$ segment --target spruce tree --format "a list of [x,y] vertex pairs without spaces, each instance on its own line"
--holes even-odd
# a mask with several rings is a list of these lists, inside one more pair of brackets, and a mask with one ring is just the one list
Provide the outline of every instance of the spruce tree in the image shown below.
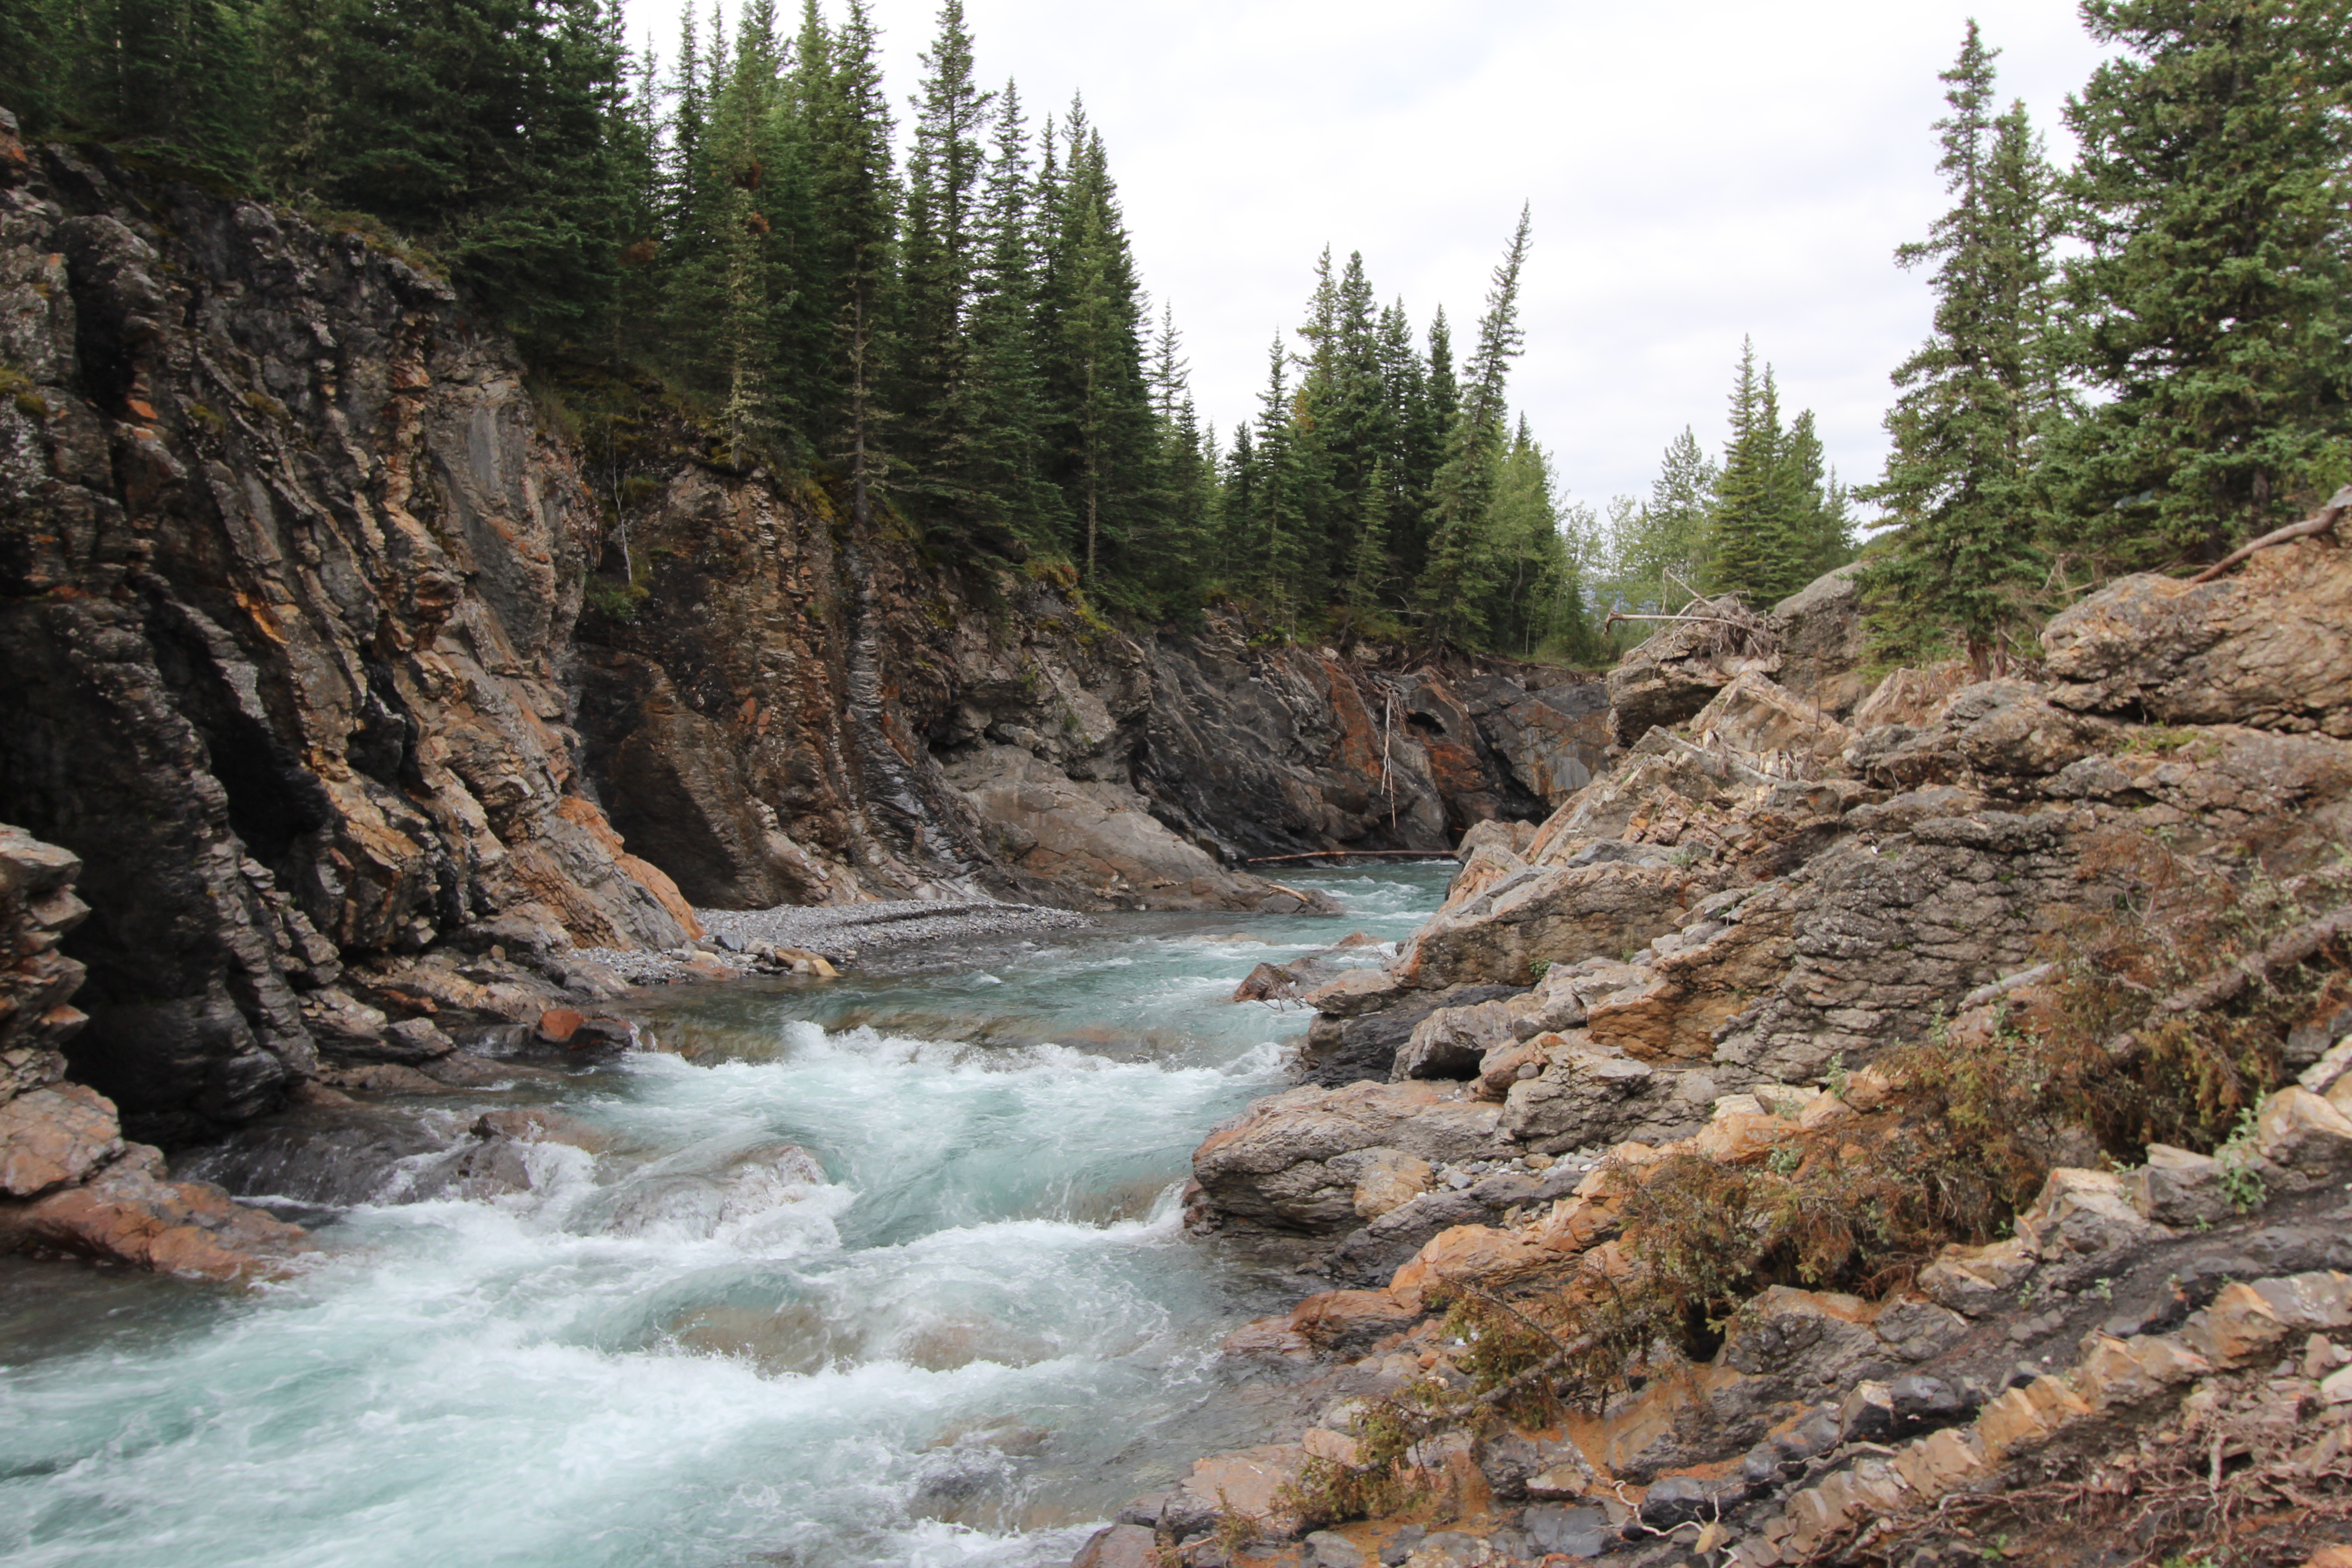
[[1752,607],[1769,606],[1785,593],[1794,545],[1787,531],[1788,520],[1780,469],[1785,434],[1780,423],[1777,391],[1769,365],[1759,372],[1751,339],[1745,342],[1731,400],[1730,430],[1709,528],[1713,556],[1712,592],[1735,594]]
[[2105,61],[2065,110],[2082,156],[2063,184],[2083,253],[2065,264],[2068,343],[2075,369],[2102,396],[2068,449],[2063,472],[2075,509],[2070,538],[2120,566],[2214,558],[2240,539],[2266,531],[2347,477],[2346,438],[2352,429],[2352,9],[2302,0],[2083,0],[2091,37],[2124,52]]
[[967,434],[961,483],[976,520],[995,549],[1052,547],[1060,539],[1058,494],[1043,479],[1039,431],[1041,397],[1034,329],[1037,282],[1026,128],[1015,86],[1009,80],[997,97],[994,141],[979,222],[978,263],[971,307],[967,375],[959,423]]
[[1710,522],[1721,474],[1687,426],[1666,447],[1647,503],[1626,510],[1612,528],[1612,592],[1629,610],[1657,614],[1685,602],[1690,596],[1675,584],[1696,587],[1707,582],[1712,573]]
[[893,166],[891,118],[880,75],[879,45],[867,0],[850,0],[847,16],[837,32],[824,28],[814,0],[807,0],[795,94],[807,132],[814,233],[805,283],[831,329],[830,352],[821,364],[809,403],[821,449],[845,466],[854,517],[862,524],[870,521],[874,501],[887,477],[884,395],[892,344],[899,195]]
[[1267,384],[1262,395],[1254,443],[1237,444],[1236,458],[1249,458],[1242,522],[1245,531],[1241,562],[1252,594],[1286,630],[1295,629],[1301,600],[1300,584],[1308,549],[1296,447],[1298,430],[1288,377],[1291,358],[1279,334],[1270,348]]
[[1796,592],[1824,573],[1853,559],[1852,521],[1845,491],[1827,462],[1813,411],[1805,409],[1792,422],[1780,453],[1778,490],[1790,554],[1783,581],[1786,592]]
[[1472,644],[1485,635],[1491,618],[1488,596],[1496,585],[1497,563],[1488,513],[1505,437],[1505,399],[1509,363],[1522,352],[1525,335],[1517,321],[1517,295],[1529,237],[1529,213],[1524,209],[1505,257],[1496,269],[1443,467],[1432,481],[1428,558],[1419,591],[1432,641]]
[[1573,640],[1572,630],[1581,619],[1581,606],[1574,604],[1575,581],[1561,527],[1550,457],[1536,443],[1523,416],[1507,449],[1498,459],[1488,531],[1496,555],[1494,600],[1487,617],[1492,646],[1528,656],[1556,637]]
[[948,522],[952,532],[968,534],[975,508],[963,484],[970,467],[969,314],[979,260],[984,156],[981,140],[992,95],[978,88],[961,0],[944,0],[936,41],[920,58],[926,72],[917,97],[914,143],[908,168],[898,377],[899,454],[911,470],[910,488],[921,510]]
[[748,443],[773,427],[770,384],[774,326],[772,311],[771,249],[774,226],[763,211],[774,191],[768,184],[778,162],[772,134],[778,105],[779,58],[772,0],[749,0],[739,21],[733,62],[712,103],[707,146],[713,175],[706,189],[713,197],[710,225],[718,268],[719,347],[726,378],[720,421],[739,463],[746,458]]
[[1129,247],[1100,136],[1087,126],[1082,105],[1075,105],[1064,128],[1066,164],[1059,182],[1040,314],[1049,473],[1061,485],[1074,530],[1071,544],[1090,588],[1102,584],[1104,573],[1130,543],[1148,555],[1138,534],[1150,524],[1147,508],[1154,434],[1143,368],[1141,305]]
[[1345,581],[1345,602],[1360,617],[1380,611],[1383,592],[1391,572],[1388,545],[1388,520],[1391,510],[1390,473],[1385,458],[1376,458],[1360,501],[1356,535],[1348,559]]
[[1924,240],[1901,247],[1896,260],[1906,267],[1936,262],[1931,283],[1937,300],[1931,338],[1893,374],[1899,395],[1885,421],[1893,443],[1883,479],[1864,494],[1885,507],[1895,525],[1867,574],[1866,587],[1881,637],[1898,647],[1917,647],[1948,630],[1960,641],[1979,679],[1990,672],[1996,652],[2027,616],[2021,586],[2037,573],[2036,429],[2049,412],[2043,390],[2045,290],[2051,269],[2046,192],[2049,177],[2021,105],[1994,116],[1994,58],[1971,21],[1957,61],[1942,77],[1948,85],[1939,170],[1956,202]]

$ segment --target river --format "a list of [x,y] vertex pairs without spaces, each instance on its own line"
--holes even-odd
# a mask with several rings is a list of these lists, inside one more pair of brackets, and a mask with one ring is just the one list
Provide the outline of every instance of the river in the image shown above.
[[436,1568],[1059,1563],[1125,1499],[1171,1483],[1198,1454],[1259,1439],[1217,1340],[1311,1287],[1181,1235],[1176,1201],[1192,1150],[1213,1124],[1284,1084],[1283,1048],[1307,1016],[1224,1000],[1255,963],[1319,950],[1350,930],[1399,939],[1437,906],[1449,862],[1294,876],[1341,902],[1345,919],[1122,914],[1090,930],[928,957],[898,974],[686,991],[641,1011],[657,1050],[430,1106],[425,1127],[452,1143],[487,1106],[543,1104],[593,1127],[603,1150],[530,1145],[527,1191],[398,1202],[449,1157],[430,1150],[389,1160],[364,1202],[300,1207],[329,1255],[289,1282],[240,1290],[66,1265],[0,1260],[0,1559],[22,1568]]

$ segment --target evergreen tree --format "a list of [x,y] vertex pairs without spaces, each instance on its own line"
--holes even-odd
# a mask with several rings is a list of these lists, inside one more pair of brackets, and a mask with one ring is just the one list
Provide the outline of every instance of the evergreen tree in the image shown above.
[[1090,588],[1101,584],[1107,560],[1131,544],[1148,557],[1138,532],[1147,527],[1153,430],[1142,362],[1142,310],[1129,247],[1101,139],[1087,126],[1082,106],[1075,105],[1065,129],[1066,168],[1056,193],[1059,206],[1046,272],[1050,319],[1044,362],[1050,475],[1060,483],[1075,530],[1072,543]]
[[738,25],[733,62],[723,87],[715,96],[707,145],[714,174],[705,189],[713,198],[710,226],[719,275],[719,350],[727,378],[721,416],[729,442],[740,461],[747,443],[772,426],[770,382],[774,326],[772,311],[771,244],[774,226],[762,210],[773,192],[767,183],[779,160],[773,142],[780,66],[772,0],[748,0]]
[[1745,344],[1731,401],[1731,431],[1709,521],[1710,592],[1735,594],[1752,607],[1767,608],[1818,576],[1817,563],[1842,545],[1847,524],[1834,520],[1831,504],[1810,412],[1800,415],[1801,439],[1782,425],[1777,384],[1769,364],[1758,371],[1751,340]]
[[1792,423],[1780,455],[1778,489],[1783,513],[1782,529],[1791,544],[1788,580],[1794,593],[1822,574],[1853,559],[1852,521],[1845,490],[1828,464],[1812,410],[1806,409]]
[[2352,432],[2352,12],[2341,4],[2281,0],[2084,0],[2082,10],[2093,38],[2125,52],[2104,62],[2065,112],[2083,152],[2063,186],[2084,252],[2065,265],[2069,345],[2077,370],[2104,395],[2069,448],[2063,472],[2077,509],[2072,537],[2124,564],[2217,557],[2241,538],[2263,531],[2347,476],[2345,437]]
[[1270,349],[1267,385],[1262,395],[1254,444],[1237,443],[1235,467],[1247,476],[1240,520],[1245,531],[1240,563],[1249,584],[1273,617],[1286,628],[1294,628],[1300,602],[1299,585],[1308,548],[1296,447],[1297,429],[1287,376],[1291,358],[1278,334]]
[[866,524],[887,474],[883,394],[887,380],[897,280],[899,193],[893,167],[891,116],[880,77],[879,47],[868,0],[849,0],[847,17],[837,32],[824,29],[814,0],[806,0],[796,95],[808,138],[814,237],[803,284],[832,327],[830,351],[820,363],[808,400],[810,422],[824,450],[846,468],[854,518]]
[[608,136],[608,109],[624,68],[593,0],[370,0],[342,15],[330,71],[330,109],[314,159],[293,175],[333,204],[369,210],[434,247],[467,288],[502,305],[513,323],[543,338],[601,338],[624,240],[627,178]]
[[1720,472],[1687,426],[1665,448],[1648,503],[1636,507],[1630,502],[1612,519],[1610,592],[1615,606],[1643,613],[1662,613],[1685,602],[1689,596],[1676,583],[1695,588],[1711,577],[1711,522]]
[[1419,395],[1409,404],[1400,440],[1402,489],[1406,510],[1391,520],[1392,548],[1405,579],[1418,584],[1430,566],[1430,525],[1437,474],[1444,463],[1461,403],[1451,344],[1450,329],[1442,305],[1433,316],[1427,335],[1427,358],[1419,368]]
[[926,73],[914,103],[918,112],[907,182],[899,378],[900,453],[913,471],[911,489],[924,509],[949,521],[957,532],[968,531],[973,507],[964,484],[971,464],[969,313],[980,260],[984,159],[981,140],[992,94],[979,89],[973,74],[972,44],[960,0],[944,0],[937,39],[921,59]]
[[1572,641],[1583,619],[1571,563],[1561,531],[1555,478],[1549,456],[1535,442],[1523,416],[1509,447],[1498,460],[1488,531],[1496,563],[1494,600],[1488,616],[1492,646],[1528,656],[1555,637]]
[[1388,519],[1391,510],[1390,477],[1385,458],[1376,458],[1361,499],[1356,535],[1347,563],[1344,597],[1349,607],[1362,616],[1381,609],[1382,590],[1391,574],[1388,543]]
[[1776,468],[1783,437],[1769,366],[1759,373],[1751,339],[1745,342],[1731,400],[1730,432],[1709,524],[1714,568],[1709,585],[1713,592],[1736,594],[1752,605],[1771,604],[1788,542],[1778,535],[1783,519],[1777,502]]
[[1432,641],[1470,643],[1485,636],[1490,621],[1487,598],[1496,583],[1496,557],[1487,516],[1504,438],[1505,397],[1509,363],[1522,352],[1525,335],[1517,321],[1517,293],[1529,236],[1529,214],[1524,209],[1504,259],[1496,268],[1443,466],[1432,481],[1428,554],[1420,595]]
[[1899,248],[1896,260],[1906,268],[1935,260],[1936,308],[1932,335],[1893,375],[1900,394],[1885,422],[1893,441],[1884,479],[1864,493],[1885,507],[1895,525],[1868,574],[1866,588],[1882,637],[1914,647],[1949,629],[1958,635],[1979,679],[1990,672],[1995,649],[2025,616],[2020,585],[2036,573],[2036,430],[2048,409],[2042,393],[2045,288],[2051,269],[2046,170],[2021,105],[1993,116],[1994,58],[1971,21],[1956,64],[1944,74],[1951,113],[1937,122],[1944,146],[1939,169],[1956,202],[1924,240]]
[[1016,89],[1009,80],[998,96],[994,142],[982,209],[967,354],[970,368],[958,422],[966,434],[962,486],[974,509],[976,521],[1004,547],[1016,538],[1033,548],[1060,540],[1058,495],[1043,479],[1039,433],[1041,395],[1034,331],[1037,284],[1026,130]]
[[1150,500],[1156,521],[1145,539],[1149,556],[1138,563],[1160,609],[1183,604],[1208,571],[1213,554],[1211,494],[1214,485],[1213,457],[1203,453],[1202,429],[1189,387],[1189,370],[1171,306],[1163,305],[1161,322],[1154,340],[1149,379],[1157,446]]

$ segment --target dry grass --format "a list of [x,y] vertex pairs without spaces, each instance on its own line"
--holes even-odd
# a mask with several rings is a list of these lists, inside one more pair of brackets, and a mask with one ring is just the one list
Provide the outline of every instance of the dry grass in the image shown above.
[[2286,1079],[2282,1046],[2290,1028],[2352,1001],[2352,942],[2324,941],[2305,958],[2256,973],[2219,1006],[2168,1013],[2164,1000],[2221,977],[2316,914],[2352,902],[2352,870],[2340,863],[2291,878],[2186,859],[2158,841],[2137,837],[2108,847],[2115,864],[2088,868],[2136,889],[2116,910],[2071,928],[2054,984],[2019,1016],[1937,1029],[1875,1064],[1896,1086],[1882,1106],[1811,1131],[1791,1127],[1779,1150],[1754,1165],[1731,1165],[1692,1154],[1607,1168],[1622,1260],[1614,1271],[1563,1268],[1496,1291],[1453,1282],[1443,1292],[1454,1364],[1471,1382],[1467,1396],[1423,1382],[1381,1404],[1359,1425],[1365,1463],[1353,1470],[1317,1461],[1301,1493],[1309,1515],[1325,1521],[1397,1511],[1412,1475],[1403,1455],[1426,1432],[1505,1416],[1540,1426],[1567,1405],[1593,1410],[1667,1360],[1710,1358],[1743,1306],[1776,1283],[1880,1298],[1903,1288],[1948,1243],[1980,1244],[2004,1234],[2056,1164],[2099,1157],[2132,1163],[2158,1141],[2206,1151],[2221,1146],[2259,1097]]

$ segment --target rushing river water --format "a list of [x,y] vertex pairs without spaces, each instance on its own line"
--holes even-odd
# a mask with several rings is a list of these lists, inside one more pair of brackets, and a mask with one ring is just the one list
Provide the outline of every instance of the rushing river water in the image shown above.
[[[330,1258],[289,1283],[246,1291],[0,1259],[0,1559],[17,1565],[341,1568],[1058,1563],[1124,1499],[1172,1481],[1194,1455],[1253,1439],[1213,1346],[1236,1322],[1287,1304],[1294,1287],[1182,1238],[1175,1202],[1191,1151],[1209,1126],[1284,1083],[1280,1045],[1306,1016],[1223,1000],[1253,963],[1318,950],[1352,928],[1395,940],[1436,907],[1450,863],[1299,876],[1348,907],[1345,921],[1222,916],[1111,916],[1099,929],[956,955],[954,966],[824,986],[706,989],[647,1010],[661,1051],[427,1110],[452,1141],[486,1105],[546,1104],[596,1128],[604,1151],[531,1145],[529,1189],[481,1199],[360,1203],[310,1218]],[[392,1166],[384,1196],[435,1155]]]

